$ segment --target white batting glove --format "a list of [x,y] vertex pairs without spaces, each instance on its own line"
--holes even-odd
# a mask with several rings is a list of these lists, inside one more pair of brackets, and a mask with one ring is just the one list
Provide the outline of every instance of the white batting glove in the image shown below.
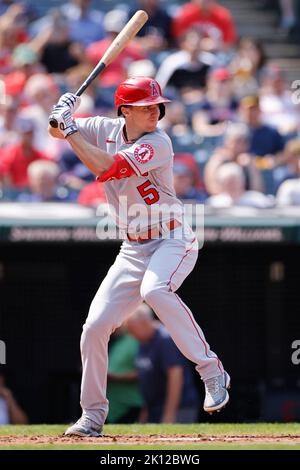
[[56,106],[54,107],[61,106],[65,108],[69,108],[71,114],[74,114],[79,107],[81,102],[81,98],[72,93],[65,93],[60,97],[58,102]]
[[57,126],[60,131],[64,136],[65,138],[79,131],[76,125],[76,124],[72,118],[71,112],[69,108],[60,106],[61,105],[58,105],[53,108],[52,114],[49,117],[49,121],[55,120],[57,122]]

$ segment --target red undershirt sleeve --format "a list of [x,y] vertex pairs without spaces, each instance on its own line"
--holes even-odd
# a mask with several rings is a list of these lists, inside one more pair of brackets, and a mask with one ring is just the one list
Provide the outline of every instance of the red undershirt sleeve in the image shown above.
[[104,182],[109,181],[113,179],[118,179],[127,178],[133,175],[137,174],[132,167],[122,155],[118,154],[117,154],[113,156],[114,160],[114,161],[110,168],[97,177],[96,180],[100,182]]

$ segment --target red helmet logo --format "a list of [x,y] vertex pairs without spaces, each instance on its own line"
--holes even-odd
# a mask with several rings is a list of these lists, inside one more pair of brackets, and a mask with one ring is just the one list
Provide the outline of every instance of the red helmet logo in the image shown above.
[[159,87],[158,83],[154,80],[153,79],[150,83],[150,85],[152,92],[152,96],[155,97],[159,97],[161,93],[160,87]]

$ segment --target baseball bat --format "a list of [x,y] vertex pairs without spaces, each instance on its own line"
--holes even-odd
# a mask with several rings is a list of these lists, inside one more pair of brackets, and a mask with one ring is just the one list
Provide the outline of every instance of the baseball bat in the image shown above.
[[[78,89],[75,94],[76,96],[80,96],[92,82],[119,54],[126,46],[135,36],[138,32],[144,25],[148,19],[148,14],[142,10],[138,10],[132,17],[113,41],[110,45],[105,53],[93,70],[87,78]],[[58,123],[54,118],[49,121],[50,126],[56,128],[58,127]]]

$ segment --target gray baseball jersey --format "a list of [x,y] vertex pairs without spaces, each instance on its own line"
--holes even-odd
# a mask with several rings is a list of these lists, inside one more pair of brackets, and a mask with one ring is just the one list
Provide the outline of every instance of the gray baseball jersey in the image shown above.
[[[112,155],[119,154],[124,157],[133,169],[135,174],[127,178],[113,180],[105,182],[104,186],[108,202],[114,210],[111,215],[115,218],[115,222],[121,229],[130,231],[131,221],[136,219],[134,211],[130,214],[126,208],[121,206],[122,202],[132,209],[135,204],[138,210],[143,212],[139,215],[139,227],[141,231],[160,222],[176,219],[182,222],[183,214],[183,204],[176,196],[173,183],[173,151],[170,139],[164,131],[158,129],[154,132],[144,135],[134,142],[127,140],[123,131],[125,122],[124,118],[112,119],[104,117],[93,117],[86,119],[77,119],[76,122],[81,133],[86,140]],[[126,201],[122,201],[121,196],[126,196]]]

